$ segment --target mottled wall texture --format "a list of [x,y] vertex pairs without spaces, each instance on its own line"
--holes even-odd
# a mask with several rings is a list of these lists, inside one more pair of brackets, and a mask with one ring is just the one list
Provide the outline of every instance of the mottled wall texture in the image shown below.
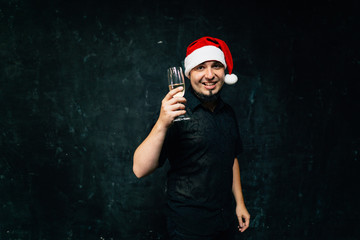
[[0,0],[0,240],[7,240],[93,240],[128,239],[133,240],[166,239],[165,223],[163,210],[166,173],[168,165],[149,176],[139,180],[132,173],[132,155],[138,144],[143,140],[164,96],[168,90],[165,75],[166,67],[182,64],[187,45],[194,40],[205,35],[221,38],[227,42],[234,58],[234,71],[240,79],[235,86],[226,86],[222,94],[225,101],[232,105],[237,115],[245,150],[240,162],[244,195],[252,220],[250,228],[242,235],[242,239],[360,239],[359,187],[360,136],[359,132],[360,28],[358,1],[291,1],[263,3],[259,1],[196,1],[135,0],[129,1],[62,1]]

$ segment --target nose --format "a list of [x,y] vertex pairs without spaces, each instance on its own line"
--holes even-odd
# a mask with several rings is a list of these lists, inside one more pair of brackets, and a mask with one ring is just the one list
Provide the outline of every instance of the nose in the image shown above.
[[213,69],[210,67],[208,67],[207,69],[206,67],[205,78],[210,80],[214,78],[214,76]]

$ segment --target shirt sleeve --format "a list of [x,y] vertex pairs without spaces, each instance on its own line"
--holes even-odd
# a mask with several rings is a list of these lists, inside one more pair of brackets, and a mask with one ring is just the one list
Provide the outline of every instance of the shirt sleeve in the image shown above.
[[166,139],[167,141],[166,137],[160,154],[158,162],[159,162],[158,167],[159,168],[163,166],[167,158],[167,148],[168,150],[167,143]]
[[232,110],[232,114],[235,122],[236,128],[236,135],[235,152],[235,157],[239,158],[240,156],[243,152],[244,151],[243,146],[242,138],[241,137],[239,128],[237,119],[234,111],[231,109]]
[[242,154],[244,150],[243,147],[243,143],[238,129],[237,133],[238,137],[237,136],[236,147],[235,155],[238,159],[239,158],[241,154]]

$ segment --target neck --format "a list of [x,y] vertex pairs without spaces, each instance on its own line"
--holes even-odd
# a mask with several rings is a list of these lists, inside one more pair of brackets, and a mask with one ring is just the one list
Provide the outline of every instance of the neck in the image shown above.
[[217,105],[217,101],[212,101],[214,102],[203,102],[202,105],[203,106],[208,109],[212,112],[214,112],[215,109]]
[[218,103],[219,95],[220,97],[220,92],[216,94],[208,96],[202,94],[197,92],[192,88],[191,89],[191,90],[194,94],[200,101],[203,107],[207,108],[208,109],[213,112],[214,112],[215,109]]

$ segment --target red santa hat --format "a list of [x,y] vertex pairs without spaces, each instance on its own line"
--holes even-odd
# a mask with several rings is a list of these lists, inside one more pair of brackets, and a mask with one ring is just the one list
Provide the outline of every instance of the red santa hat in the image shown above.
[[236,75],[232,73],[233,66],[233,62],[231,54],[229,49],[226,43],[219,39],[211,37],[206,36],[199,39],[191,43],[187,48],[186,57],[184,61],[185,70],[185,74],[189,79],[189,74],[192,69],[198,65],[204,62],[214,60],[221,62],[224,66],[226,70],[227,67],[229,74],[225,74],[225,83],[230,84],[235,84],[238,79]]

